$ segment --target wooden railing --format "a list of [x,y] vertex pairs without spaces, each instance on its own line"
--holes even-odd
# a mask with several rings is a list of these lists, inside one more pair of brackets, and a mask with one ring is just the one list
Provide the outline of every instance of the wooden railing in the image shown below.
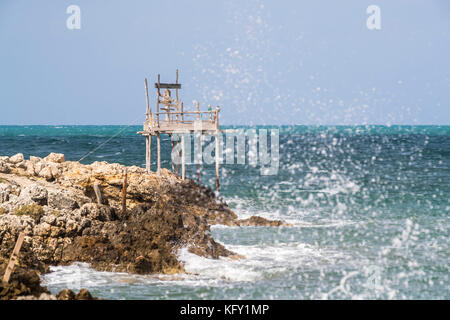
[[167,111],[152,113],[149,117],[148,121],[144,122],[144,129],[147,130],[151,127],[159,127],[163,124],[192,124],[196,121],[200,120],[209,123],[218,125],[218,114],[220,109],[218,107],[214,110],[204,111],[185,111],[181,112]]

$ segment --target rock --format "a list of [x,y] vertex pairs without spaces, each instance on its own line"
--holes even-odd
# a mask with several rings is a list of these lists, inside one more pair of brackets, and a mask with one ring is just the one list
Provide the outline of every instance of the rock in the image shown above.
[[283,221],[279,220],[269,220],[262,217],[256,216],[251,216],[250,218],[236,221],[236,224],[240,226],[265,226],[274,227],[287,226],[291,226],[291,225]]
[[73,195],[66,191],[61,191],[53,192],[53,191],[48,193],[48,206],[52,207],[53,208],[61,210],[64,209],[72,210],[78,208],[79,208],[79,206]]
[[95,300],[87,289],[81,289],[79,293],[75,295],[75,300]]
[[48,192],[45,188],[37,184],[33,184],[27,187],[26,187],[21,191],[20,196],[21,197],[25,197],[29,198],[33,201],[41,205],[45,205],[47,204]]
[[75,294],[72,290],[68,289],[63,289],[65,290],[60,291],[56,296],[58,300],[75,300]]
[[12,187],[8,184],[4,183],[0,183],[0,203],[3,203],[9,201],[9,196],[11,195],[12,191]]
[[11,170],[9,164],[2,160],[0,160],[0,173],[10,173]]
[[110,221],[114,220],[114,213],[111,209],[111,208],[105,205],[99,205],[95,203],[88,203],[83,205],[80,209],[80,214],[83,216],[88,218],[92,220],[96,220],[105,222],[106,221]]
[[35,171],[35,167],[34,162],[30,161],[27,161],[26,164],[26,171],[28,175],[32,176],[36,175]]
[[66,162],[65,161],[65,156],[64,154],[56,153],[51,153],[46,157],[43,159],[49,162],[60,163]]
[[42,158],[34,156],[30,156],[30,159],[29,160],[34,164],[35,164],[41,161],[42,159]]
[[44,167],[43,169],[39,171],[38,175],[41,177],[45,178],[48,181],[52,180],[53,178],[52,172],[50,167]]
[[24,155],[22,153],[18,153],[14,155],[9,158],[9,162],[13,164],[16,164],[24,161]]

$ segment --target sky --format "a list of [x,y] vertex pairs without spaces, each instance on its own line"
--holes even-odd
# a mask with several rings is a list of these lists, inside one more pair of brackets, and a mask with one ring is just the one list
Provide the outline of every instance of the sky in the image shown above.
[[[196,99],[203,110],[210,104],[221,108],[221,124],[228,125],[284,124],[319,125],[409,124],[414,125],[450,125],[450,0],[336,0],[294,1],[235,0],[221,1],[199,0],[184,1],[114,0],[0,0],[0,125],[118,124],[122,125],[141,124],[145,118],[144,77],[154,84],[159,72],[162,82],[175,82],[175,70],[179,69],[182,86],[180,94],[186,109],[192,108]],[[380,7],[381,30],[368,30],[366,23],[370,15],[365,11],[370,4]],[[80,29],[67,29],[67,7],[77,5],[81,9]],[[154,111],[156,96],[152,87],[149,100]]]

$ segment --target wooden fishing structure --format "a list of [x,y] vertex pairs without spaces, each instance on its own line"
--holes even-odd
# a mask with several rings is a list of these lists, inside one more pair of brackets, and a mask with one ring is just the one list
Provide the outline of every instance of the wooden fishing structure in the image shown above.
[[[186,177],[185,140],[185,133],[191,133],[198,134],[199,144],[201,144],[202,135],[215,135],[215,180],[216,190],[219,190],[219,142],[220,136],[219,117],[220,107],[213,109],[210,104],[207,111],[200,111],[200,106],[198,102],[195,103],[195,110],[185,110],[184,104],[179,98],[179,91],[182,87],[178,80],[178,70],[176,70],[176,78],[175,83],[162,83],[158,73],[157,81],[154,85],[156,92],[156,112],[152,112],[150,105],[147,79],[145,79],[146,109],[146,119],[143,126],[143,130],[137,133],[146,137],[146,169],[148,174],[151,169],[151,151],[152,137],[156,135],[157,151],[157,174],[160,174],[161,168],[161,134],[167,134],[172,140],[171,145],[173,150],[175,143],[178,156],[181,160],[181,176],[184,181]],[[179,166],[174,163],[172,158],[172,172],[179,174]],[[197,171],[199,184],[201,175],[201,161],[199,161]],[[176,141],[173,141],[172,135],[177,135]],[[171,89],[175,91],[175,97],[173,97]],[[201,154],[199,156],[201,160]]]

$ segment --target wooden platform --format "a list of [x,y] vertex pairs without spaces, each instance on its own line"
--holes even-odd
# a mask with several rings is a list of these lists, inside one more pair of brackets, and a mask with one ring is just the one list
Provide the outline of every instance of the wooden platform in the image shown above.
[[[149,173],[151,169],[151,148],[152,136],[156,136],[157,140],[157,173],[160,174],[161,167],[160,152],[161,154],[160,139],[160,134],[166,134],[170,136],[174,134],[181,134],[181,140],[172,141],[172,149],[176,144],[179,151],[178,144],[181,143],[181,152],[179,155],[182,160],[181,177],[185,180],[185,150],[184,137],[183,133],[199,133],[202,135],[215,135],[216,145],[216,150],[219,150],[219,135],[220,131],[219,122],[219,117],[220,107],[213,109],[210,104],[207,111],[200,111],[200,105],[197,101],[194,106],[195,110],[185,111],[183,102],[179,98],[179,94],[178,90],[181,89],[181,85],[178,81],[178,70],[176,70],[176,83],[160,83],[160,75],[158,75],[158,80],[155,84],[156,91],[156,112],[152,113],[149,100],[147,79],[145,79],[146,107],[147,105],[146,119],[143,125],[143,130],[137,133],[146,137],[146,168]],[[216,190],[219,190],[219,155],[216,151]],[[198,183],[200,183],[201,167],[199,163],[198,168]],[[178,173],[178,169],[172,161],[172,172]],[[172,97],[172,93],[170,89],[175,90],[175,97]],[[162,95],[161,89],[165,89]]]

